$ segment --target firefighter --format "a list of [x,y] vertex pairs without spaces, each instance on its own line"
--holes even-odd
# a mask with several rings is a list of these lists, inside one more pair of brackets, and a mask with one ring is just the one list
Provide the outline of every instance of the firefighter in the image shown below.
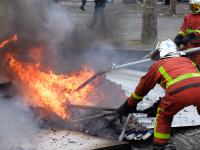
[[[200,0],[190,0],[189,3],[190,8],[191,12],[192,13],[187,14],[184,18],[184,20],[181,26],[180,30],[175,38],[174,43],[175,41],[176,45],[182,49],[194,48],[195,47],[200,47]],[[191,56],[191,60],[195,62],[199,67],[200,65],[200,53],[196,53],[196,54]]]
[[136,87],[135,91],[128,98],[123,105],[120,106],[117,111],[121,115],[128,115],[128,113],[132,113],[136,111],[136,109],[138,102],[142,101],[143,98],[157,83],[161,85],[161,87],[165,89],[166,93],[164,97],[161,99],[157,108],[154,130],[153,150],[161,150],[165,148],[170,138],[171,123],[175,114],[185,107],[192,105],[197,106],[197,109],[200,110],[200,93],[199,95],[200,87],[200,74],[197,68],[191,60],[185,57],[180,57],[177,53],[177,47],[175,43],[171,40],[165,40],[157,44],[156,49],[151,56],[152,60],[156,61],[149,69],[146,75],[141,78],[139,83]]

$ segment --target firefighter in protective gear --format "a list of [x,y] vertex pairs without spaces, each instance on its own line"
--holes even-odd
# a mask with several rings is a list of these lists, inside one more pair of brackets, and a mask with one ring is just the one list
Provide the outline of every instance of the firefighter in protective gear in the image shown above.
[[[191,13],[187,14],[184,18],[184,20],[182,24],[179,32],[175,38],[174,43],[175,41],[176,45],[182,49],[194,48],[195,47],[200,47],[200,0],[190,0],[189,4],[191,11]],[[200,53],[197,53],[191,56],[191,60],[195,62],[199,67],[200,65]]]
[[153,149],[157,150],[158,149],[163,149],[167,145],[170,138],[171,123],[175,114],[185,107],[192,105],[197,106],[197,109],[200,110],[200,100],[199,102],[200,96],[199,92],[200,90],[200,74],[197,68],[191,60],[185,57],[180,57],[177,53],[177,48],[174,42],[170,40],[166,40],[157,44],[156,51],[153,52],[152,59],[157,60],[149,69],[147,73],[141,78],[139,84],[137,85],[135,90],[122,106],[119,107],[117,112],[121,115],[126,115],[135,111],[137,105],[150,90],[154,88],[157,83],[161,85],[161,87],[165,89],[166,93],[164,97],[160,101],[158,105],[155,122],[154,131]]

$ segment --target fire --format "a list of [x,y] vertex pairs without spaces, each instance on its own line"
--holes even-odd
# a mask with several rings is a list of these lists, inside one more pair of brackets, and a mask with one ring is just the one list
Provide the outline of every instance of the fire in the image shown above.
[[[71,92],[74,90],[83,82],[88,78],[95,72],[88,68],[85,68],[77,73],[70,74],[64,75],[57,75],[50,70],[46,71],[47,72],[41,71],[41,67],[39,63],[35,65],[31,64],[23,63],[17,60],[11,55],[7,55],[7,57],[9,61],[9,68],[15,73],[17,77],[23,84],[26,89],[25,90],[27,94],[26,94],[29,98],[30,102],[34,104],[49,108],[58,115],[64,119],[68,119],[70,114],[69,113],[69,112],[66,108],[66,101],[69,101],[74,104],[86,104],[88,103],[87,98],[87,94],[93,91],[93,85],[89,85],[78,92]],[[63,89],[68,89],[67,91]]]
[[63,74],[59,75],[54,73],[52,70],[48,69],[49,70],[44,70],[40,64],[40,63],[35,64],[19,61],[12,53],[7,53],[6,58],[8,62],[8,68],[15,78],[13,78],[18,80],[24,89],[22,89],[29,104],[40,106],[47,108],[54,112],[62,118],[67,120],[70,116],[70,113],[65,104],[69,101],[70,103],[77,104],[85,105],[89,103],[87,96],[94,90],[94,85],[88,85],[79,91],[77,92],[72,92],[87,79],[94,74],[93,70],[87,67],[83,67],[82,71],[75,72],[77,73]]
[[17,41],[18,37],[16,33],[15,35],[14,35],[9,39],[5,40],[1,43],[0,44],[0,48],[4,48],[7,44],[13,41]]

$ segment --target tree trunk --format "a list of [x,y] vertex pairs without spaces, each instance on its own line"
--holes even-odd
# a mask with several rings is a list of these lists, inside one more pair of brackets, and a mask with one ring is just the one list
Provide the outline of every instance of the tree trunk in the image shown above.
[[176,0],[170,0],[170,4],[169,15],[171,16],[176,15]]
[[157,40],[157,19],[156,4],[157,0],[144,0],[144,8],[142,24],[142,29],[141,42],[144,44],[152,44],[156,42]]

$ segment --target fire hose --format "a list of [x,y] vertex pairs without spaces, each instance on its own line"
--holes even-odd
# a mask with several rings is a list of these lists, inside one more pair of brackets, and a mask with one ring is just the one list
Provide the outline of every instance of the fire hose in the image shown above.
[[123,68],[134,65],[139,64],[150,61],[152,60],[149,58],[141,60],[140,60],[124,64],[120,65],[118,65],[116,66],[115,64],[110,68],[106,70],[100,71],[95,74],[88,79],[84,82],[78,87],[73,91],[77,92],[87,85],[88,84],[90,83],[100,76],[108,72],[122,68]]
[[[115,66],[117,65],[114,64],[112,65],[113,66],[105,70],[97,72],[97,73],[92,76],[84,82],[74,90],[73,91],[73,92],[77,92],[90,83],[95,80],[95,79],[108,72],[122,68],[128,67],[134,65],[139,64],[150,61],[152,60],[149,58],[145,59],[144,59],[128,63],[120,65]],[[64,89],[63,92],[68,90],[69,89]]]
[[[106,73],[110,71],[116,70],[118,69],[127,67],[139,64],[146,62],[151,61],[150,57],[151,57],[152,52],[151,52],[146,55],[140,60],[136,61],[123,64],[119,65],[117,65],[113,64],[112,67],[108,68],[108,69],[101,71],[98,72],[92,76],[84,82],[74,90],[74,92],[78,92],[80,90],[88,84],[95,80],[97,78]],[[177,54],[181,56],[184,56],[192,54],[200,51],[200,47],[195,47],[197,48],[191,48],[183,51],[179,51],[175,53],[171,54],[173,55],[177,55]]]

